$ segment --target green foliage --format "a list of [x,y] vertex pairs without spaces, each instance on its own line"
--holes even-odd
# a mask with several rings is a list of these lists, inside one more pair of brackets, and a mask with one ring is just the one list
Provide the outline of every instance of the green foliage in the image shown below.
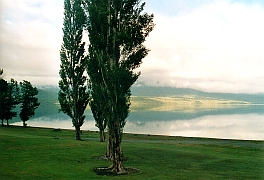
[[[107,60],[106,50],[107,44],[107,13],[106,9],[107,1],[103,0],[92,1],[86,1],[85,7],[88,17],[88,21],[87,28],[89,33],[90,43],[88,51],[89,51],[88,59],[87,64],[87,71],[90,78],[91,84],[91,91],[92,99],[90,105],[96,124],[100,131],[104,131],[106,127],[107,123],[107,119],[109,119],[109,112],[111,112],[107,102],[107,90],[104,84],[104,78],[103,71],[102,67]],[[89,19],[93,18],[95,20],[94,17],[97,17],[96,21],[91,20]],[[91,42],[91,37],[94,41],[96,42]]]
[[[123,129],[125,125],[125,119],[128,117],[129,111],[131,91],[131,87],[139,77],[140,73],[135,73],[133,70],[139,67],[143,58],[147,55],[149,50],[143,45],[146,38],[153,29],[154,27],[153,16],[143,12],[145,3],[140,4],[140,0],[107,0],[86,0],[85,6],[88,17],[87,29],[89,34],[89,40],[88,73],[91,79],[92,89],[94,85],[93,94],[94,102],[99,105],[104,101],[104,108],[97,106],[99,111],[107,111],[102,113],[107,121],[110,135],[113,142],[108,144],[112,144],[113,154],[114,170],[121,171],[120,168],[116,169],[120,160],[121,150],[120,146]],[[98,97],[104,98],[104,100],[97,98]],[[99,86],[101,90],[97,91]],[[94,95],[98,93],[101,95]]]
[[9,83],[2,79],[0,79],[1,86],[0,90],[1,92],[0,101],[1,99],[0,106],[0,118],[2,121],[2,126],[3,124],[3,120],[5,120],[7,121],[7,125],[9,125],[8,122],[10,120],[17,115],[17,112],[13,110],[20,102],[20,93],[17,81],[16,81],[13,79],[11,79],[11,81]]
[[20,114],[19,114],[22,121],[23,121],[24,127],[26,126],[25,121],[29,120],[29,118],[35,115],[35,109],[39,107],[40,103],[38,102],[38,98],[34,96],[36,96],[38,95],[38,91],[36,87],[32,87],[31,83],[27,81],[24,80],[24,81],[20,83],[21,89],[21,101],[22,105],[21,106],[21,110]]
[[83,29],[86,21],[86,19],[82,5],[81,7],[82,1],[80,0],[65,0],[64,3],[63,43],[62,44],[60,54],[61,63],[60,68],[60,75],[61,79],[59,83],[60,90],[58,95],[58,99],[61,106],[61,111],[67,115],[72,118],[72,122],[76,129],[76,139],[80,139],[80,127],[83,125],[85,117],[83,114],[89,101],[89,95],[87,83],[87,78],[84,74],[85,68],[85,58],[84,54],[85,50],[84,48],[85,44],[82,40]]
[[6,105],[6,97],[8,84],[7,81],[6,81],[2,79],[0,79],[0,119],[2,120],[2,126],[4,126],[4,122],[3,121],[7,118],[5,117],[6,115],[6,110],[7,112]]
[[87,0],[88,24],[87,28],[89,33],[90,46],[89,47],[88,72],[93,86],[97,83],[104,87],[107,97],[106,100],[109,101],[110,106],[116,106],[107,109],[116,109],[115,116],[119,117],[119,121],[124,121],[128,114],[129,104],[129,100],[131,93],[130,89],[132,85],[138,78],[139,74],[133,72],[133,70],[141,64],[143,58],[147,55],[148,51],[144,45],[142,45],[148,35],[152,30],[154,26],[153,19],[153,15],[149,15],[146,13],[142,13],[145,4],[144,3],[140,5],[138,0],[128,1],[101,1],[103,0],[91,1]]
[[[21,108],[20,117],[23,122],[25,127],[25,121],[26,121],[35,114],[35,110],[39,105],[38,99],[35,97],[38,93],[38,92],[37,88],[33,88],[30,82],[24,80],[20,85],[21,85],[21,91],[20,89],[17,82],[13,78],[8,84],[8,82],[1,78],[0,81],[0,118],[2,121],[2,126],[5,126],[4,125],[3,121],[6,120],[9,126],[8,121],[17,115],[17,112],[14,110],[18,104],[22,103]],[[0,75],[2,75],[3,71],[4,70],[0,69]]]
[[104,131],[107,125],[107,123],[106,118],[107,114],[103,114],[107,112],[108,111],[104,108],[107,107],[104,105],[103,98],[100,96],[103,96],[102,91],[99,87],[94,84],[92,93],[91,93],[93,98],[91,99],[90,104],[89,103],[92,112],[96,123],[95,125],[99,128],[101,134],[100,135],[100,140],[101,142],[105,141],[105,138]]

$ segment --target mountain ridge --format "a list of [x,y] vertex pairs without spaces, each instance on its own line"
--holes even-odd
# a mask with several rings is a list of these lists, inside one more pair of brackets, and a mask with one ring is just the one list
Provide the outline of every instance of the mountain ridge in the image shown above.
[[162,96],[169,97],[180,97],[186,95],[193,95],[203,97],[209,97],[217,99],[226,99],[244,101],[259,104],[264,104],[264,94],[248,94],[242,93],[244,94],[228,93],[224,93],[206,92],[198,90],[187,88],[164,87],[146,86],[133,86],[131,90],[133,96],[157,96],[164,97]]
[[[255,94],[239,93],[226,93],[206,92],[189,88],[166,87],[154,86],[147,86],[143,85],[143,86],[134,85],[131,89],[132,96],[145,96],[152,97],[150,96],[159,97],[181,97],[187,95],[191,95],[201,97],[209,97],[215,99],[226,99],[233,100],[244,101],[257,104],[264,104],[264,93]],[[55,86],[39,86],[38,89],[44,91],[52,93],[58,93],[59,89],[59,87]]]

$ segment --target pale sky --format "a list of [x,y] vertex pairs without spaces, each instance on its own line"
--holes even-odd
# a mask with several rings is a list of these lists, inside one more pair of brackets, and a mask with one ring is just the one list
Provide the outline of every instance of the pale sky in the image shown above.
[[[211,92],[252,93],[264,93],[264,1],[247,0],[241,1],[229,0],[145,0],[146,4],[145,12],[154,13],[156,27],[147,39],[145,45],[151,50],[139,69],[142,73],[137,83],[156,86],[166,86],[190,88]],[[8,80],[12,77],[18,81],[27,80],[36,85],[58,85],[60,62],[59,52],[62,41],[63,9],[63,0],[0,0],[0,68],[4,68],[4,78]]]

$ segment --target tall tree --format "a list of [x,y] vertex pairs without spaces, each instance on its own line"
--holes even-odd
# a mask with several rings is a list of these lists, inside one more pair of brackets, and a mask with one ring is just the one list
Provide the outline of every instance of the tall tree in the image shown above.
[[26,127],[26,121],[30,119],[29,118],[35,115],[35,109],[39,107],[40,103],[38,102],[38,98],[34,96],[37,96],[38,92],[37,88],[32,86],[30,82],[24,80],[24,81],[20,83],[21,89],[21,108],[20,117],[23,122],[23,126]]
[[84,75],[85,71],[85,55],[84,57],[85,50],[84,48],[85,44],[82,40],[83,31],[86,19],[82,5],[82,0],[64,0],[64,17],[63,38],[63,42],[61,47],[60,56],[61,61],[60,70],[60,75],[61,79],[59,83],[60,90],[58,95],[58,99],[61,106],[60,110],[69,116],[72,120],[73,125],[76,131],[76,139],[81,141],[81,133],[80,129],[84,122],[85,117],[84,112],[86,108],[89,101],[90,96],[88,90],[87,77]]
[[[92,64],[92,67],[97,69],[90,71],[88,67],[88,73],[91,79],[92,85],[97,84],[101,84],[105,97],[104,104],[107,115],[106,117],[108,125],[109,133],[111,140],[113,163],[110,169],[115,172],[122,173],[124,170],[121,159],[121,146],[122,134],[126,119],[129,113],[130,100],[131,92],[130,88],[138,78],[141,73],[135,73],[134,70],[139,67],[142,62],[142,59],[147,55],[149,50],[143,45],[144,40],[154,28],[153,16],[143,12],[145,3],[140,4],[139,0],[86,0],[88,16],[88,28],[90,45],[89,46],[89,53],[88,66]],[[100,83],[96,82],[97,78],[93,78],[94,73],[98,76],[100,76]]]
[[[101,23],[93,23],[93,30],[91,33],[94,38],[95,43],[89,45],[89,52],[87,64],[87,71],[89,75],[91,81],[92,95],[92,100],[90,104],[91,109],[96,122],[96,126],[100,129],[100,140],[102,140],[102,134],[107,124],[109,117],[108,111],[110,113],[110,108],[106,102],[107,96],[106,89],[104,83],[102,72],[101,65],[103,66],[103,63],[107,61],[107,57],[106,52],[107,43],[106,38],[107,34],[107,8],[106,10],[107,1],[102,0],[92,1],[86,0],[85,8],[88,16],[93,17],[97,16],[97,20]],[[106,155],[108,158],[111,157],[111,148],[108,146]],[[108,145],[111,145],[111,138],[108,130]],[[88,22],[88,32],[92,22]]]
[[9,125],[9,120],[10,120],[17,115],[17,112],[13,110],[20,102],[20,97],[18,83],[13,79],[11,79],[11,81],[9,83],[2,79],[0,80],[1,86],[0,84],[1,88],[0,89],[1,93],[0,112],[0,118],[2,121],[2,126],[4,125],[3,121],[6,120],[7,122],[8,127]]

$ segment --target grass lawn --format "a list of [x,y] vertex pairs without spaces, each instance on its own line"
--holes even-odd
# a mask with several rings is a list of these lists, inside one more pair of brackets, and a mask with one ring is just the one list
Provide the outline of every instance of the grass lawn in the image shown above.
[[126,134],[123,135],[122,149],[127,160],[123,162],[125,167],[137,168],[143,171],[137,174],[123,175],[114,177],[100,176],[96,175],[92,170],[96,167],[106,167],[111,165],[111,161],[99,160],[94,157],[105,154],[106,144],[99,142],[99,133],[84,131],[82,137],[85,141],[78,141],[74,140],[75,136],[73,131],[69,130],[52,131],[52,129],[38,128],[25,128],[13,126],[10,127],[0,127],[0,179],[64,179],[133,179],[137,180],[144,179],[155,179],[159,180],[164,179],[264,179],[264,145],[263,141],[244,141],[191,138]]

